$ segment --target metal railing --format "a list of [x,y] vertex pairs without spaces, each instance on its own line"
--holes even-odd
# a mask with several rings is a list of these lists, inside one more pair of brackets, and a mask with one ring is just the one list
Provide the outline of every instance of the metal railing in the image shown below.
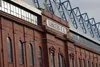
[[12,15],[22,19],[29,22],[34,24],[37,25],[38,23],[37,18],[38,17],[29,12],[25,10],[20,8],[21,7],[16,6],[5,1],[1,0],[1,5],[0,10]]
[[[72,29],[75,33],[76,32],[92,40],[99,43],[100,45],[99,40],[100,42],[100,23],[95,21],[95,19],[93,18],[89,18],[87,13],[81,13],[80,9],[78,8],[80,7],[75,7],[74,9],[71,5],[70,1],[68,0],[44,0],[50,2],[49,3],[49,4],[43,0],[42,1],[44,2],[42,3],[40,3],[39,0],[33,0],[34,4],[37,4],[35,5],[39,4],[38,5],[37,8],[41,8],[45,9],[47,8],[42,7],[44,3],[50,5],[49,6],[48,5],[49,9],[54,9],[51,11],[54,11],[53,13],[57,16],[64,20],[68,21],[71,31]],[[50,3],[54,3],[56,6],[55,6],[54,5]],[[59,13],[55,12],[56,11],[59,11],[57,12]],[[56,9],[55,11],[55,7],[56,7]],[[59,15],[61,16],[58,16]]]

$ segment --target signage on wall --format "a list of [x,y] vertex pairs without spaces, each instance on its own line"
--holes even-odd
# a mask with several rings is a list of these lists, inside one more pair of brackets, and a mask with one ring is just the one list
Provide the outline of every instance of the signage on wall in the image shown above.
[[49,19],[47,19],[47,26],[51,28],[61,32],[65,34],[67,34],[66,27],[59,24]]

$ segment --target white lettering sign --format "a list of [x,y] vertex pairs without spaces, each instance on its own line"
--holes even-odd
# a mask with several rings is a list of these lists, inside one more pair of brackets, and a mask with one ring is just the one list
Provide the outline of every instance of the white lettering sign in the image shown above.
[[61,32],[65,34],[68,33],[66,31],[66,27],[63,26],[49,19],[47,19],[47,26],[51,28]]

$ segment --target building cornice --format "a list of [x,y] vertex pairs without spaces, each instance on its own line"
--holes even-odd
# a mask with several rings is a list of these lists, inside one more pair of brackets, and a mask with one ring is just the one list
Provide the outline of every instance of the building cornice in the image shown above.
[[64,20],[63,20],[50,12],[47,11],[43,9],[39,9],[42,11],[42,15],[43,15],[49,18],[50,19],[51,19],[55,21],[60,24],[69,28],[68,22]]
[[43,32],[43,31],[42,27],[38,25],[38,26],[29,22],[15,16],[14,16],[2,11],[0,11],[0,16],[10,20],[11,21],[12,21],[18,24],[24,25],[28,27],[38,31]]
[[86,46],[85,45],[75,41],[70,38],[66,38],[68,39],[66,40],[70,42],[74,44],[73,45],[86,50],[97,54],[100,55],[100,52],[94,49],[92,49]]
[[53,32],[53,30],[46,26],[42,26],[33,24],[29,22],[17,17],[9,14],[5,12],[1,11],[0,12],[0,16],[9,20],[16,23],[21,25],[26,26],[34,30],[44,33],[48,33],[54,36],[56,36],[54,37],[63,41],[66,41],[67,34],[65,38],[64,34],[60,35],[56,35],[58,34],[55,32]]

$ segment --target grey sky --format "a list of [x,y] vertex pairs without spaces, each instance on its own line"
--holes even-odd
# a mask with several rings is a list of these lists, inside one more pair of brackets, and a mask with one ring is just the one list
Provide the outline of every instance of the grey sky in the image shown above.
[[79,7],[81,11],[81,13],[85,13],[84,12],[88,13],[89,17],[91,18],[91,17],[95,18],[96,22],[100,22],[100,15],[99,17],[100,13],[100,0],[70,0],[72,7]]

